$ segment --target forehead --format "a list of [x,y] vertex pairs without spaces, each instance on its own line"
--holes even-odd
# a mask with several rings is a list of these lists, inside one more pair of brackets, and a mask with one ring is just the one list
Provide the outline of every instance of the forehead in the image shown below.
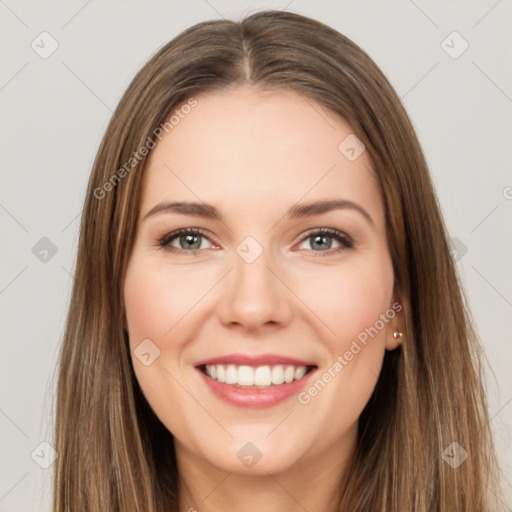
[[353,130],[346,121],[313,100],[291,91],[265,91],[249,86],[240,86],[219,92],[209,92],[195,97],[196,105],[192,108],[179,111],[172,129],[162,139],[150,153],[145,171],[142,213],[161,200],[202,200],[219,205],[223,210],[248,209],[250,205],[269,208],[278,203],[294,204],[300,201],[341,197],[358,202],[373,203],[375,208],[380,208],[380,198],[371,161],[365,150],[355,159],[347,158],[345,141],[353,142]]

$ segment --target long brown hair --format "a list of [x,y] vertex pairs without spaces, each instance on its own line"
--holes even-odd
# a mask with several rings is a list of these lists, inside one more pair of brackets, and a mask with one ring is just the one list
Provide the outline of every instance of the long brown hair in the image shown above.
[[[130,511],[159,512],[178,509],[178,476],[172,435],[154,415],[142,394],[133,371],[125,327],[122,294],[124,274],[136,232],[145,160],[142,149],[158,142],[158,129],[180,105],[205,92],[248,83],[263,89],[296,91],[309,101],[314,100],[346,119],[373,159],[385,206],[388,238],[397,287],[403,299],[405,315],[404,343],[401,349],[386,353],[383,368],[374,392],[360,418],[357,450],[349,472],[341,484],[333,508],[340,511],[383,512],[397,511],[480,512],[494,510],[488,498],[498,491],[495,482],[496,462],[490,434],[483,387],[480,350],[447,242],[447,233],[425,161],[411,122],[390,83],[369,56],[349,39],[320,22],[289,12],[261,11],[238,22],[221,20],[200,23],[186,30],[159,50],[137,74],[122,98],[105,133],[92,169],[82,218],[74,284],[61,350],[58,382],[55,443],[59,456],[55,463],[54,511]],[[455,441],[469,456],[457,469],[444,461],[442,453]]]

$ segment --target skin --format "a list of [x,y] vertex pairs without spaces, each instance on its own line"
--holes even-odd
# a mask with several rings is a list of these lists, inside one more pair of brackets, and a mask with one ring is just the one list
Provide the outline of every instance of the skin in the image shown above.
[[[226,90],[196,96],[198,103],[151,151],[146,169],[138,229],[124,284],[125,307],[134,370],[145,396],[160,420],[174,436],[181,483],[180,510],[216,511],[222,510],[282,512],[297,510],[298,504],[308,510],[329,510],[328,497],[335,491],[356,443],[357,420],[374,389],[386,349],[394,350],[400,342],[392,336],[403,324],[402,314],[395,315],[309,403],[302,405],[295,396],[274,407],[257,410],[231,406],[211,393],[194,366],[201,359],[228,354],[278,354],[316,362],[318,378],[326,372],[365,328],[371,327],[398,299],[386,236],[384,208],[367,151],[351,162],[337,147],[352,131],[350,125],[315,102],[292,92],[264,92],[252,86],[237,86]],[[294,204],[327,199],[346,199],[366,210],[372,222],[355,209],[339,209],[306,218],[289,220],[284,215]],[[213,204],[223,215],[223,221],[164,211],[143,218],[158,202],[189,201]],[[158,240],[172,231],[186,227],[204,229],[207,237],[198,239],[200,250],[194,254],[178,236],[170,244],[184,252],[179,254],[159,247]],[[332,237],[320,249],[308,232],[319,228],[337,229],[355,241],[349,249]],[[237,247],[249,235],[264,249],[251,264],[237,254]],[[147,338],[161,351],[147,367],[132,352]],[[239,450],[249,441],[263,454],[261,459],[249,469],[236,457]]]

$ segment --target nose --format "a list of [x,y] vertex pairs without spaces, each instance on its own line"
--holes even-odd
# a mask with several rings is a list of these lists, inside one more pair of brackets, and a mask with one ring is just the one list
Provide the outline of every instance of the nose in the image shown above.
[[219,317],[224,325],[239,325],[248,330],[254,331],[271,326],[282,327],[291,321],[293,308],[292,299],[293,295],[287,285],[286,280],[277,269],[268,252],[264,251],[256,260],[249,263],[237,254],[234,255],[234,268],[226,277],[218,310]]

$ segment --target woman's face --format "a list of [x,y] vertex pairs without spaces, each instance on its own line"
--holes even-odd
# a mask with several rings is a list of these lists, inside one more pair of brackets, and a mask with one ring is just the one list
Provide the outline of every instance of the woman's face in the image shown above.
[[[368,155],[348,124],[312,100],[291,92],[264,93],[250,85],[197,96],[193,108],[182,109],[171,129],[152,150],[147,163],[138,229],[124,284],[125,306],[133,365],[143,393],[157,416],[174,436],[179,460],[195,460],[225,471],[254,473],[281,472],[305,464],[324,463],[330,458],[338,462],[355,447],[357,422],[377,382],[385,349],[397,348],[393,333],[401,325],[394,291],[394,276],[386,239],[384,209]],[[172,233],[187,228],[190,233]]]

